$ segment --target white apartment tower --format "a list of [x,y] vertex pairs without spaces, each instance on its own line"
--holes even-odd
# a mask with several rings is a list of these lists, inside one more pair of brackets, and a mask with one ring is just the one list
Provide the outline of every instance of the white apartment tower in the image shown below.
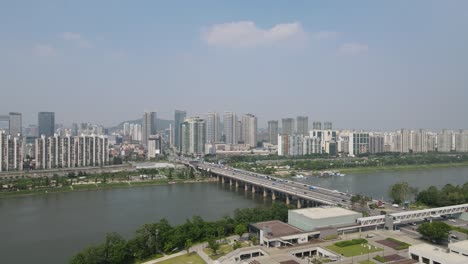
[[241,121],[242,119],[241,139],[244,143],[248,145],[252,148],[255,148],[257,143],[257,117],[251,114],[246,114],[244,115],[243,115]]
[[237,141],[238,137],[237,133],[238,123],[237,117],[235,113],[233,112],[225,112],[223,117],[223,121],[225,138],[225,143],[234,145],[238,143]]
[[220,120],[219,116],[217,112],[211,112],[207,114],[206,125],[206,142],[209,144],[214,144],[220,142],[221,133],[220,124]]

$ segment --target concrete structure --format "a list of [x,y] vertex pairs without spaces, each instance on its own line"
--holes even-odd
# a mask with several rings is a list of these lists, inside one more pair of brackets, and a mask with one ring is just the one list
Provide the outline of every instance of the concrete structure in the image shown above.
[[7,171],[19,171],[23,170],[23,166],[24,154],[23,137],[19,135],[15,136],[9,135],[4,131],[0,129],[0,172]]
[[373,133],[369,135],[369,153],[380,153],[384,152],[384,136],[381,134]]
[[18,136],[18,134],[22,134],[22,117],[21,113],[14,112],[10,112],[9,115],[9,134],[14,136]]
[[175,147],[179,150],[181,149],[181,136],[182,138],[181,130],[181,126],[184,121],[185,121],[187,113],[186,112],[186,111],[179,110],[175,110],[174,117],[174,127],[173,132],[174,138],[173,142]]
[[225,143],[228,144],[232,144],[234,145],[238,143],[238,133],[239,133],[238,129],[239,123],[238,125],[237,115],[233,112],[225,112],[223,118],[223,122],[225,139]]
[[326,122],[324,122],[324,128],[322,129],[327,130],[332,130],[333,128],[332,122],[328,121]]
[[464,264],[468,263],[468,257],[453,253],[445,249],[428,244],[417,244],[419,245],[409,246],[408,252],[409,258],[418,261],[418,263],[431,264]]
[[257,234],[259,238],[260,245],[263,245],[267,247],[274,247],[289,246],[297,244],[303,244],[308,242],[310,238],[318,236],[318,232],[305,232],[291,225],[282,222],[277,220],[272,220],[274,221],[269,221],[252,224],[249,227],[249,232]]
[[281,134],[291,135],[294,134],[294,119],[292,118],[283,118],[282,121],[282,130]]
[[45,135],[46,137],[50,137],[54,135],[55,133],[55,113],[53,112],[39,112],[38,115],[38,136]]
[[[449,244],[448,247],[451,253],[459,254],[460,255],[468,258],[468,245],[468,240],[463,240],[465,241],[461,241]],[[468,261],[468,259],[467,258],[467,263]]]
[[296,119],[296,133],[305,136],[309,134],[309,128],[308,121],[309,121],[307,116],[297,116]]
[[157,158],[155,157],[158,155],[159,155],[163,154],[162,141],[161,137],[158,135],[151,135],[148,140],[148,144],[147,148],[148,150],[147,155],[147,159]]
[[246,114],[242,116],[241,121],[242,126],[241,129],[241,141],[245,144],[250,146],[251,148],[255,148],[257,144],[257,117],[251,114]]
[[455,151],[458,152],[468,152],[468,130],[461,130],[455,134]]
[[182,124],[181,129],[182,138],[181,139],[181,153],[185,155],[192,155],[201,156],[205,154],[206,134],[206,128],[205,121],[198,117],[187,118]]
[[68,168],[80,167],[99,166],[109,165],[109,141],[106,136],[84,135],[75,137],[69,136],[62,136],[55,135],[51,137],[46,137],[43,135],[35,140],[35,155],[36,169],[45,169]]
[[354,132],[349,135],[349,154],[353,156],[364,153],[368,153],[369,151],[369,133],[367,132]]
[[315,130],[321,130],[322,128],[322,123],[319,121],[314,121],[313,124],[312,129]]
[[278,145],[278,135],[279,131],[278,126],[278,121],[276,120],[272,120],[268,121],[268,127],[269,143],[270,143],[274,145]]
[[437,134],[437,151],[440,152],[451,152],[454,148],[453,149],[453,144],[454,136],[453,131],[447,130],[443,130],[443,131]]
[[157,131],[156,124],[157,117],[157,113],[155,112],[146,112],[143,114],[142,125],[142,133],[141,140],[143,145],[147,147],[149,137],[152,135],[156,135]]
[[356,225],[357,219],[362,217],[362,214],[357,212],[338,207],[316,207],[314,208],[308,208],[293,210],[288,210],[288,223],[293,226],[305,231],[311,231],[316,230],[320,228],[327,227],[339,227],[352,225]]
[[217,112],[211,112],[207,114],[206,123],[206,141],[208,144],[212,144],[219,143],[221,138],[220,118]]

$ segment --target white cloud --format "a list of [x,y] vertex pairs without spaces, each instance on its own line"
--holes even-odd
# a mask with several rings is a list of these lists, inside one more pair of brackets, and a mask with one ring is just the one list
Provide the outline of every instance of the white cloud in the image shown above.
[[322,40],[336,38],[339,34],[338,32],[330,31],[320,31],[314,34],[313,33],[313,37],[318,40]]
[[356,54],[363,53],[368,51],[368,45],[364,44],[356,43],[344,43],[340,48],[340,52],[350,54]]
[[92,46],[92,44],[80,34],[79,33],[69,32],[64,32],[60,34],[60,37],[66,41],[72,42],[82,48],[91,48]]
[[52,46],[48,45],[40,44],[38,44],[33,47],[33,52],[36,56],[45,57],[51,57],[56,55],[57,53],[57,52]]
[[237,47],[249,47],[272,44],[282,42],[288,40],[304,40],[306,35],[300,23],[297,22],[278,24],[268,29],[262,29],[256,26],[254,22],[248,21],[240,21],[238,22],[234,22],[214,25],[204,32],[202,36],[203,40],[209,45],[214,46]]

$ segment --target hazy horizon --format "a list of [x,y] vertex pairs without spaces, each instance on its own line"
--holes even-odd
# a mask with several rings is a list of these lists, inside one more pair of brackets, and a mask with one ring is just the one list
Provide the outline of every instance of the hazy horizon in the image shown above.
[[308,115],[310,121],[332,121],[336,128],[387,130],[402,128],[453,129],[467,128],[468,62],[468,1],[402,1],[380,2],[373,1],[329,2],[298,1],[294,2],[244,1],[229,2],[207,1],[188,2],[182,1],[148,1],[113,4],[91,1],[68,2],[58,1],[13,1],[0,4],[0,31],[2,38],[0,45],[1,98],[0,115],[15,112],[23,113],[23,126],[37,123],[37,111],[51,111],[56,113],[56,123],[93,122],[109,127],[126,120],[139,119],[145,111],[156,111],[160,119],[173,119],[174,109],[187,110],[189,116],[205,116],[208,111],[234,111],[239,114],[251,113],[259,117],[259,127],[265,127],[267,120]]

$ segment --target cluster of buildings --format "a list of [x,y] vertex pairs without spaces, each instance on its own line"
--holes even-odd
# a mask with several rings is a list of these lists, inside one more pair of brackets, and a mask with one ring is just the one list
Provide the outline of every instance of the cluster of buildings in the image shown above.
[[19,171],[33,169],[45,169],[68,168],[109,165],[109,140],[103,127],[89,123],[73,124],[70,129],[55,125],[55,112],[38,112],[38,124],[33,129],[29,129],[27,136],[23,133],[21,113],[12,112],[8,115],[0,116],[0,172],[9,171]]

